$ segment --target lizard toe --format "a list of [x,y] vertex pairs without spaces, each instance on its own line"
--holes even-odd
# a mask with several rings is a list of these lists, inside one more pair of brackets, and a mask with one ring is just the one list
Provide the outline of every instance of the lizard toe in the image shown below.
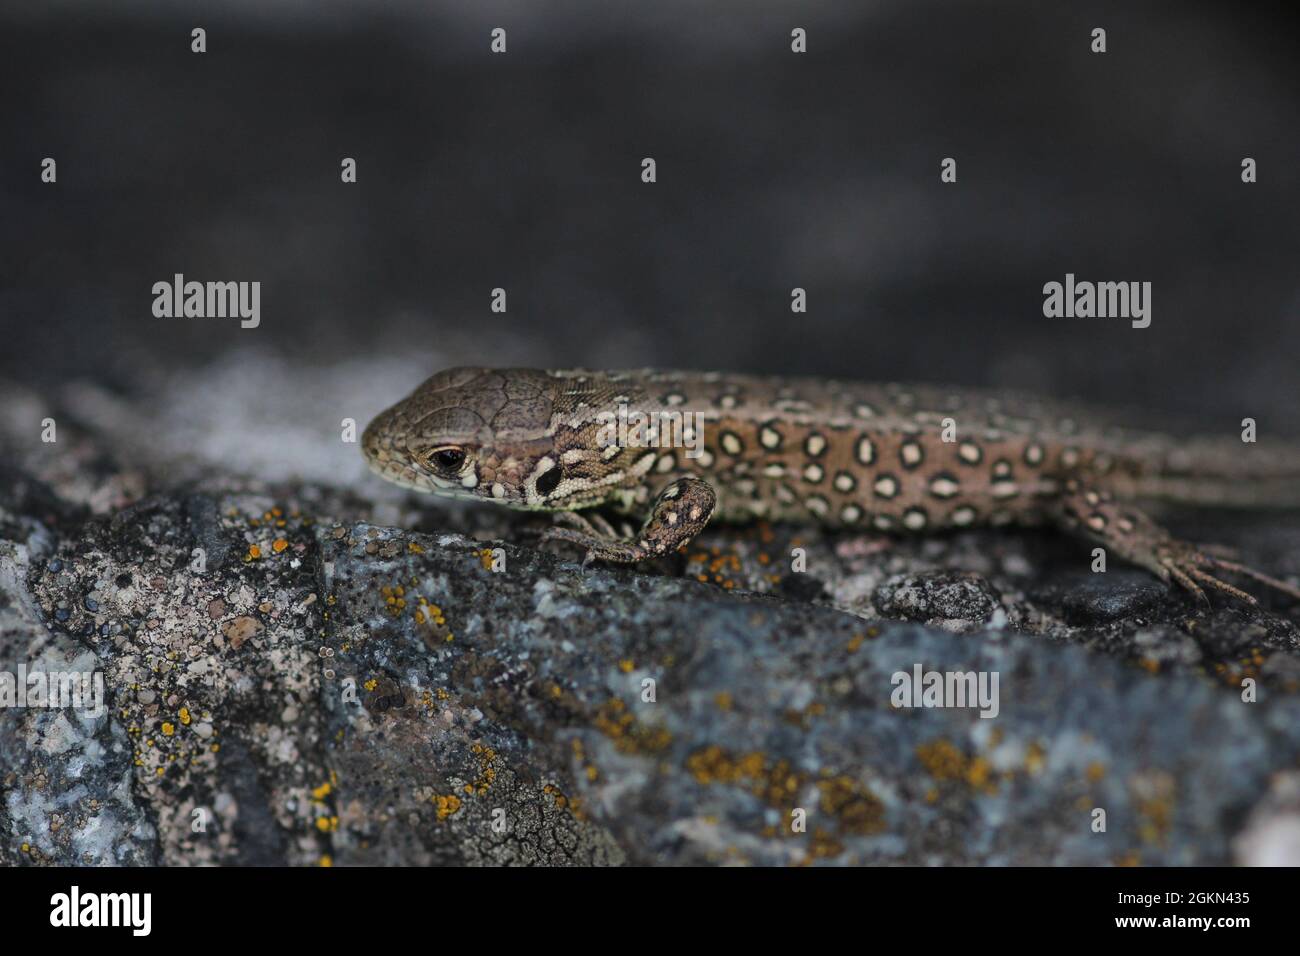
[[1199,599],[1203,598],[1207,589],[1223,594],[1249,605],[1258,606],[1258,599],[1246,591],[1223,580],[1218,575],[1222,573],[1234,574],[1251,579],[1296,600],[1300,600],[1300,588],[1257,571],[1241,563],[1212,555],[1202,548],[1176,543],[1165,548],[1161,555],[1161,566],[1172,579]]
[[1185,570],[1172,560],[1161,564],[1162,576],[1167,581],[1171,579],[1193,597],[1201,607],[1206,609],[1210,608],[1210,602],[1205,592]]
[[1248,577],[1278,592],[1286,595],[1300,602],[1300,588],[1258,571],[1237,562],[1211,557],[1210,562],[1215,568]]
[[1189,571],[1191,576],[1212,589],[1228,595],[1238,600],[1251,605],[1257,605],[1259,601],[1251,595],[1227,583],[1198,567],[1192,567]]

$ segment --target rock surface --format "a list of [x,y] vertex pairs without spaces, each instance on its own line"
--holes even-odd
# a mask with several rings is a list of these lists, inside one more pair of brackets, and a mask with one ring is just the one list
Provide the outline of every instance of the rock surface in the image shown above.
[[[0,707],[0,864],[854,864],[859,863],[1184,864],[1297,862],[1295,781],[1300,757],[1300,637],[1295,608],[1220,605],[1205,613],[1137,570],[1088,571],[1086,551],[1050,535],[979,532],[904,542],[781,527],[713,528],[685,553],[636,570],[579,567],[577,554],[535,548],[542,521],[488,508],[451,508],[364,482],[351,490],[312,480],[254,481],[233,474],[169,475],[65,415],[60,441],[42,448],[8,427],[0,436],[7,471],[0,483],[0,670],[99,672],[106,698],[103,709]],[[976,708],[893,707],[897,678],[921,671],[996,674],[998,694],[987,718]],[[1234,519],[1210,529],[1255,564],[1285,576],[1300,573],[1300,525],[1292,518]],[[1198,539],[1215,517],[1176,516]],[[34,397],[10,396],[8,407],[41,411]],[[790,570],[793,548],[806,553],[807,571]]]

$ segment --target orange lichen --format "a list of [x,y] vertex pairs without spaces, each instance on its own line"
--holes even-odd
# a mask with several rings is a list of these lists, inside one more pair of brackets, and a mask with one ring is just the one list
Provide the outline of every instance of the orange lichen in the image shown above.
[[1046,762],[1046,754],[1041,744],[1036,741],[1032,741],[1026,748],[1025,769],[1031,774],[1037,774],[1042,770]]
[[686,768],[696,781],[704,785],[731,784],[743,786],[771,806],[782,808],[789,806],[806,779],[805,775],[794,771],[786,760],[771,761],[764,753],[754,752],[733,756],[718,745],[710,745],[691,754],[686,761]]
[[916,746],[916,754],[924,769],[935,779],[941,781],[963,781],[975,789],[988,793],[996,792],[997,782],[992,772],[991,764],[982,756],[969,757],[945,738]]
[[617,698],[610,698],[598,711],[593,719],[594,727],[612,740],[619,751],[625,753],[655,753],[663,751],[671,744],[672,734],[664,728],[648,726],[636,720],[635,716],[629,711],[623,701]]
[[846,775],[840,775],[829,779],[819,780],[816,785],[819,792],[819,803],[821,810],[835,818],[844,832],[856,835],[868,835],[883,832],[886,828],[884,803],[854,779]]
[[444,820],[458,812],[462,806],[462,802],[460,798],[454,794],[446,795],[434,795],[430,800],[436,805],[436,814],[438,820]]
[[1162,775],[1152,780],[1142,781],[1135,789],[1133,801],[1140,819],[1138,831],[1144,843],[1164,843],[1172,823],[1174,808],[1174,786],[1171,778]]

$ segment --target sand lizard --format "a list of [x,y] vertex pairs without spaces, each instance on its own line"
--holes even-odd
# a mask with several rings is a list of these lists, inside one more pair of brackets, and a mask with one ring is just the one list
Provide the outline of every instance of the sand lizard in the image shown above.
[[[582,545],[589,560],[629,563],[677,551],[712,519],[816,522],[825,526],[911,533],[977,525],[1052,524],[1090,540],[1206,601],[1206,587],[1252,603],[1254,598],[1215,574],[1239,573],[1300,600],[1300,589],[1172,537],[1132,502],[1146,498],[1231,506],[1300,506],[1300,449],[1243,443],[1237,435],[1191,441],[1104,424],[1098,414],[1056,402],[964,389],[771,378],[718,373],[454,368],[439,373],[370,422],[362,446],[373,471],[402,486],[446,496],[494,501],[519,509],[555,512],[566,526],[549,529],[548,537]],[[619,408],[643,414],[664,427],[625,444],[609,441],[608,423]],[[678,414],[685,420],[700,422],[694,458],[661,442]],[[596,512],[590,520],[577,511],[598,506],[646,518],[639,532],[622,537]]]

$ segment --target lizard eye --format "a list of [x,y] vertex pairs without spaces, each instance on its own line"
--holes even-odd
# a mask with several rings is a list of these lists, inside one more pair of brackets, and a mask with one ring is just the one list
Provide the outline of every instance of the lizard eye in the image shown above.
[[557,466],[552,468],[537,478],[536,483],[536,488],[539,494],[545,496],[551,494],[558,486],[562,480],[561,468]]
[[457,472],[465,461],[465,453],[463,449],[457,448],[443,448],[431,453],[430,458],[438,469],[449,472]]

